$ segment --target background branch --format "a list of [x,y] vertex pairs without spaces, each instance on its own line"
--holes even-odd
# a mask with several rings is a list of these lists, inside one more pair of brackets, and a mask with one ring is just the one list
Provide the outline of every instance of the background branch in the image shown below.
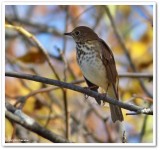
[[30,20],[21,18],[18,18],[10,16],[10,17],[8,16],[4,19],[10,23],[15,24],[19,23],[20,24],[26,25],[31,27],[36,28],[36,30],[40,31],[38,32],[43,32],[47,33],[46,32],[51,34],[55,34],[54,35],[59,37],[63,35],[55,29],[55,27],[50,26],[43,24],[32,22]]
[[[33,119],[26,115],[22,112],[21,112],[21,116],[16,114],[18,113],[17,112],[21,110],[19,110],[15,108],[10,104],[7,102],[6,101],[6,105],[7,111],[6,109],[5,114],[6,118],[7,118],[12,121],[16,123],[33,132],[43,137],[44,138],[45,138],[52,142],[57,143],[69,143],[69,141],[62,137],[46,129],[33,120]],[[30,120],[32,121],[27,121]],[[27,120],[26,118],[27,116]]]
[[[63,94],[63,101],[64,105],[65,119],[65,126],[66,130],[65,134],[67,139],[69,139],[69,114],[68,107],[67,90],[65,89],[62,90]],[[67,38],[63,37],[63,50],[62,54],[63,52],[62,56],[63,54],[62,58],[64,59],[62,59],[64,63],[64,68],[63,72],[64,76],[64,82],[66,82],[67,78],[67,73],[66,75],[68,67],[66,57],[65,59],[66,47],[66,39]],[[64,8],[66,12],[65,21],[65,27],[64,32],[68,31],[67,30],[67,23],[69,15],[69,6],[65,6],[65,8]]]
[[137,73],[139,72],[133,73],[134,72],[130,73],[120,73],[117,75],[121,78],[127,78],[125,77],[130,78],[147,78],[152,80],[153,79],[153,75],[149,73]]

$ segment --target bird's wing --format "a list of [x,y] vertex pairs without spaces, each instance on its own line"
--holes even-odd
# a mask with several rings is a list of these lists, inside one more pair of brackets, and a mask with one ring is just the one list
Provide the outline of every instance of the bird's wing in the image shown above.
[[101,39],[99,39],[100,44],[101,48],[101,55],[102,53],[101,57],[102,61],[105,66],[106,70],[107,78],[109,82],[109,85],[110,83],[113,87],[116,97],[118,98],[118,74],[116,68],[116,66],[113,54],[111,50],[107,44]]

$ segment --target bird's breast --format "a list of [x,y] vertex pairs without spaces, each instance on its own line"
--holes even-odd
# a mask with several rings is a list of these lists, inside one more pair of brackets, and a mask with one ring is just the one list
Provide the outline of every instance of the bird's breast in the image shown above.
[[83,45],[77,45],[76,50],[77,48],[77,61],[80,67],[83,74],[88,80],[96,85],[97,85],[105,89],[106,89],[107,85],[107,81],[106,72],[105,66],[103,64],[101,59],[100,58],[99,52],[100,51],[96,50],[96,47],[92,45],[93,46]]

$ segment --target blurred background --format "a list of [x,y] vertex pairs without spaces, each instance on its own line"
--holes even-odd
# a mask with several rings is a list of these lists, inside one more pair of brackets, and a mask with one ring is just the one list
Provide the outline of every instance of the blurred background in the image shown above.
[[[136,72],[140,73],[153,74],[153,6],[145,5],[110,5],[106,6],[86,5],[81,6],[75,5],[70,5],[66,6],[60,5],[5,5],[5,18],[6,24],[10,24],[16,26],[20,26],[35,36],[35,37],[46,51],[49,56],[55,71],[52,70],[43,53],[32,38],[27,38],[22,34],[13,29],[6,28],[5,33],[5,71],[34,74],[53,79],[59,79],[66,82],[72,82],[84,87],[86,87],[82,74],[76,62],[76,55],[75,44],[72,38],[68,37],[64,37],[63,33],[72,31],[77,26],[83,25],[92,28],[111,48],[115,57],[118,73]],[[5,89],[6,101],[17,107],[21,107],[22,111],[34,119],[44,127],[74,142],[79,143],[102,142],[106,143],[111,142],[122,142],[123,131],[125,130],[125,135],[128,143],[153,143],[153,116],[143,115],[126,115],[129,111],[122,109],[124,116],[123,128],[119,123],[112,123],[110,116],[108,105],[98,106],[93,98],[87,97],[84,95],[70,90],[66,90],[36,82],[7,77],[5,79]],[[153,101],[153,85],[152,78],[136,78],[120,77],[119,90],[121,101],[134,104],[143,107],[148,107],[152,105]],[[29,139],[25,142],[34,143],[51,142],[34,133],[6,119],[6,128],[5,133],[6,139]],[[111,20],[106,12],[106,8],[109,8],[115,27],[111,24]],[[115,28],[120,35],[121,41],[116,37]],[[31,93],[34,91],[38,91],[42,88],[47,90],[43,92]],[[123,43],[127,50],[126,52],[122,44]],[[19,101],[24,97],[25,101]]]

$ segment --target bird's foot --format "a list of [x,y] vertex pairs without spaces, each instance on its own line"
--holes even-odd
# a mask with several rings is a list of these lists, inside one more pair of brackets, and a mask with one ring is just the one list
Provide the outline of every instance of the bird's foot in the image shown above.
[[[84,93],[85,99],[86,100],[87,100],[89,96],[85,94]],[[88,87],[82,87],[87,90],[91,88]]]
[[[105,101],[103,100],[101,100],[101,106],[104,106],[105,105]],[[106,93],[101,93],[101,96],[102,94],[105,98],[106,97]]]

